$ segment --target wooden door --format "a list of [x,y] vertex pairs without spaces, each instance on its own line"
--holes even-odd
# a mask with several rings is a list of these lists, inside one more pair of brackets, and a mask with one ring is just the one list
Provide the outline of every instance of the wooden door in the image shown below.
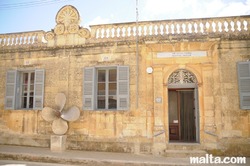
[[180,111],[180,128],[181,136],[180,140],[184,142],[193,142],[196,140],[195,123],[195,115],[194,96],[194,90],[189,90],[185,91],[179,91],[180,101],[180,107],[179,105]]
[[169,139],[172,140],[178,140],[180,139],[179,134],[179,127],[180,129],[179,122],[179,114],[178,93],[176,91],[172,90],[171,89],[168,93],[169,97]]
[[169,104],[169,140],[172,141],[193,142],[195,142],[197,138],[196,137],[196,125],[195,115],[196,117],[195,108],[195,100],[194,89],[176,89],[174,90],[169,90]]

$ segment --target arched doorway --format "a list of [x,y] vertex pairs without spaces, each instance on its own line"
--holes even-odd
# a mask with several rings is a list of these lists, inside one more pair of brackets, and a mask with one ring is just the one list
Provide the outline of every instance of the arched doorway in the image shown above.
[[168,79],[168,104],[169,126],[169,142],[199,142],[199,114],[198,95],[197,77],[191,72],[187,70],[183,69],[178,69],[171,74]]

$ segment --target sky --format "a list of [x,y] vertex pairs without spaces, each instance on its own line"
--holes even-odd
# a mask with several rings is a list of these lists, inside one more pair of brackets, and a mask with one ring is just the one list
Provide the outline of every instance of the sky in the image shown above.
[[[56,24],[55,19],[57,12],[65,5],[74,5],[80,14],[81,20],[80,26],[87,27],[91,25],[112,23],[131,22],[136,22],[136,0],[0,0],[0,34],[9,33],[32,31],[40,30],[49,31],[54,28]],[[138,20],[141,21],[159,20],[180,19],[199,18],[231,16],[250,15],[250,0],[138,0]]]

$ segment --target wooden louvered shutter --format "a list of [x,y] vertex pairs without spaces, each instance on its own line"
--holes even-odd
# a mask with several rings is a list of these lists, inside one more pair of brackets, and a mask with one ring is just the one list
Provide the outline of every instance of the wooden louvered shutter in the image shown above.
[[33,109],[36,109],[41,110],[43,107],[44,89],[44,85],[45,75],[45,70],[43,69],[36,69],[35,71],[35,75],[34,90],[34,94]]
[[94,92],[95,78],[94,80],[95,72],[95,68],[93,67],[85,67],[83,73],[84,71],[83,78],[83,109],[86,110],[94,110]]
[[11,110],[15,109],[15,105],[16,91],[17,77],[18,71],[16,70],[9,70],[8,72],[7,70],[6,82],[6,86],[5,103],[5,109],[7,110]]
[[128,110],[129,108],[129,67],[127,66],[118,66],[117,69],[117,86],[117,109],[120,110]]
[[249,109],[250,111],[250,62],[238,62],[238,84],[239,88],[240,102],[240,108],[243,109]]

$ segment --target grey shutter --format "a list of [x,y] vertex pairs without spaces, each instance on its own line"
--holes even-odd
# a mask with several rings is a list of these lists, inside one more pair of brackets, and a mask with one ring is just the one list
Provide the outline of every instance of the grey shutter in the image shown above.
[[129,67],[127,66],[118,66],[117,69],[117,109],[120,110],[128,110],[129,108]]
[[95,80],[95,68],[93,67],[85,67],[83,73],[84,71],[83,78],[83,109],[86,110],[94,110],[94,100],[95,92],[94,94]]
[[41,110],[43,107],[44,90],[45,73],[45,70],[43,69],[37,69],[35,70],[35,74],[34,91],[34,96],[33,105],[33,109],[36,109]]
[[15,103],[15,109],[20,109],[21,105],[21,75],[22,75],[20,71],[17,71],[16,76],[16,85],[15,83],[16,87],[15,100],[16,100]]
[[8,72],[7,70],[6,81],[6,85],[5,102],[5,109],[7,110],[11,110],[15,109],[15,104],[16,92],[17,76],[18,71],[16,70],[9,70]]
[[249,109],[250,111],[250,62],[238,62],[238,83],[240,99],[240,108],[243,109]]

